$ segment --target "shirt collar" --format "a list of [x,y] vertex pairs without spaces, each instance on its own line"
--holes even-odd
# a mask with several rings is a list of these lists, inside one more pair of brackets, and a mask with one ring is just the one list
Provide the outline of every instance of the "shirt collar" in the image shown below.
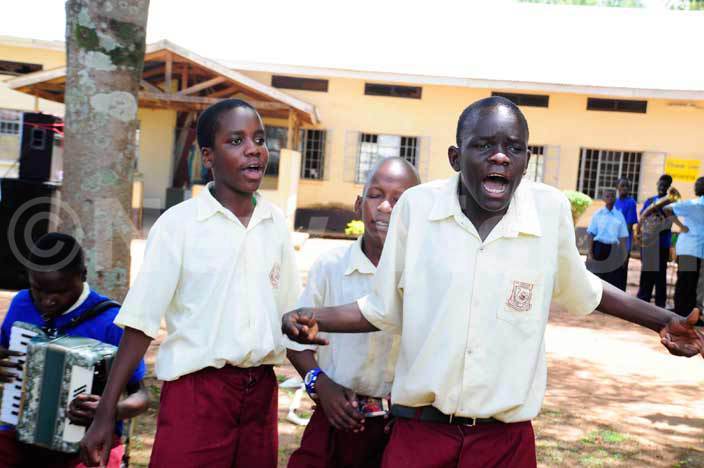
[[362,249],[362,242],[363,236],[360,236],[349,248],[347,266],[344,274],[348,276],[357,271],[362,274],[369,274],[371,275],[375,273],[376,269],[369,259],[364,253]]
[[[202,221],[206,220],[217,213],[219,213],[232,220],[236,220],[236,216],[231,211],[226,208],[212,195],[211,190],[214,182],[209,182],[203,190],[201,190],[196,199],[197,205],[197,220]],[[252,221],[266,219],[272,217],[271,209],[266,201],[261,197],[260,193],[255,191],[254,196],[256,203],[252,216]]]
[[83,282],[83,289],[81,294],[77,300],[70,308],[65,311],[62,315],[66,315],[72,312],[82,305],[88,297],[90,293],[90,288],[87,282]]
[[[520,233],[538,236],[542,235],[533,193],[530,187],[532,182],[523,180],[515,191],[506,214],[496,228],[503,225],[501,235],[508,237],[515,237]],[[429,215],[431,221],[443,220],[449,217],[465,216],[460,207],[458,196],[458,185],[460,181],[459,172],[449,178],[436,199]]]

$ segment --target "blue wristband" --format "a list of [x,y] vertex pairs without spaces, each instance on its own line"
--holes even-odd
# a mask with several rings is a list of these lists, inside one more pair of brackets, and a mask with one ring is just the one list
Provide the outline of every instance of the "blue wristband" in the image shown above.
[[307,392],[311,397],[316,398],[317,394],[315,390],[315,385],[319,376],[323,371],[319,368],[314,368],[307,372],[305,376],[304,381],[305,387]]

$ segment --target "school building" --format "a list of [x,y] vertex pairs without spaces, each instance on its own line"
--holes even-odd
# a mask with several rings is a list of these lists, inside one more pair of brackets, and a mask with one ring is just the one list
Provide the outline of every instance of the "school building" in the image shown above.
[[[194,123],[198,112],[220,98],[239,97],[251,102],[263,114],[271,160],[263,190],[293,219],[297,210],[310,216],[299,217],[298,225],[315,230],[324,228],[326,210],[350,210],[369,169],[379,157],[403,156],[417,167],[424,181],[447,177],[451,172],[447,159],[447,146],[454,144],[457,117],[468,103],[493,94],[505,96],[517,103],[527,116],[530,128],[530,148],[533,154],[526,177],[564,189],[579,190],[595,198],[620,177],[630,178],[638,202],[655,193],[656,180],[662,173],[670,173],[684,197],[693,197],[693,180],[702,174],[704,148],[704,81],[699,89],[644,88],[636,81],[620,85],[559,83],[547,76],[541,81],[509,81],[459,76],[439,76],[235,62],[218,62],[165,40],[148,46],[139,100],[138,201],[145,210],[159,211],[188,196],[192,187],[198,189],[204,178],[195,141]],[[17,140],[21,111],[39,111],[62,116],[65,75],[65,51],[63,43],[0,36],[0,176],[16,174]],[[589,213],[581,218],[580,225],[589,220]]]

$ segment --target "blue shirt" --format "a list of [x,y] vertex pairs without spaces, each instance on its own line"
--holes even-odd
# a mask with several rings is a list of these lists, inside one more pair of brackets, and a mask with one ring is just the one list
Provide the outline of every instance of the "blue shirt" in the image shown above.
[[617,244],[621,238],[628,238],[629,234],[627,228],[625,219],[622,213],[614,207],[611,211],[604,207],[596,212],[593,216],[588,227],[587,232],[594,236],[594,240],[606,244]]
[[[114,324],[113,321],[119,310],[117,306],[104,311],[99,315],[67,331],[66,335],[85,337],[118,346],[123,333],[122,329]],[[42,327],[46,324],[33,302],[29,290],[22,290],[14,297],[9,309],[0,329],[0,345],[5,348],[9,347],[10,334],[12,326],[16,321],[20,321]],[[98,303],[109,299],[91,290],[88,296],[83,303],[70,313],[55,318],[55,326],[60,328],[66,325],[74,318],[86,312]],[[129,382],[131,384],[138,384],[145,377],[146,367],[142,359]],[[121,436],[122,430],[122,423],[118,422],[116,426],[116,433]],[[0,425],[0,430],[12,429],[12,426]]]
[[675,247],[677,255],[686,255],[704,258],[704,196],[699,197],[691,200],[677,202],[670,205],[673,211],[676,216],[685,218],[683,224],[690,230],[686,233],[679,233]]
[[628,244],[628,248],[630,251],[632,240],[632,225],[637,224],[638,220],[636,202],[634,198],[629,196],[630,197],[622,198],[617,197],[615,201],[614,207],[623,214],[625,219],[629,236]]
[[[666,221],[664,225],[668,227],[660,232],[659,245],[660,248],[669,248],[671,244],[672,233],[670,228],[672,224],[672,220]],[[657,202],[661,198],[656,195],[647,199],[646,200],[640,212],[641,215],[650,205]],[[661,209],[659,211],[661,215],[665,216]]]

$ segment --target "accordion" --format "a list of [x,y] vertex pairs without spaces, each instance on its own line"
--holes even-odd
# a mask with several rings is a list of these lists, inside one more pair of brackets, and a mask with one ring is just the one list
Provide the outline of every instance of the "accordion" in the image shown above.
[[69,404],[80,394],[101,394],[106,383],[112,361],[117,351],[117,347],[89,338],[68,336],[50,337],[41,328],[22,322],[15,322],[11,330],[9,350],[25,352],[25,356],[9,358],[22,366],[22,370],[15,370],[16,381],[5,385],[0,413],[0,420],[16,426],[17,436],[21,442],[44,447],[52,450],[69,453],[78,451],[80,442],[87,428],[70,423],[67,415]]

